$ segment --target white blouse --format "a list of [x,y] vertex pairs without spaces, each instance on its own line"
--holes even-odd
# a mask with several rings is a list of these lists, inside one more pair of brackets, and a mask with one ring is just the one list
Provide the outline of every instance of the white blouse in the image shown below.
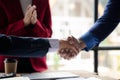
[[30,3],[31,4],[32,4],[32,0],[20,0],[21,7],[24,14],[25,14],[26,9]]

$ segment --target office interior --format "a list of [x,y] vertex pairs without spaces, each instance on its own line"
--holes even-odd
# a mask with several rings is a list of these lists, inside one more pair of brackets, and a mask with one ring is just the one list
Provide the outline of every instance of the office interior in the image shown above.
[[[69,71],[75,73],[80,72],[80,75],[83,76],[92,77],[90,73],[103,77],[108,77],[108,79],[106,79],[105,80],[120,79],[120,30],[120,25],[118,25],[116,29],[103,41],[97,46],[88,52],[84,51],[84,50],[79,53],[76,57],[71,59],[72,60],[66,60],[62,58],[58,55],[57,54],[56,55],[57,51],[53,52],[48,52],[47,57],[46,55],[48,68],[47,72],[48,71]],[[64,39],[71,35],[72,35],[77,38],[78,38],[88,30],[89,30],[97,19],[102,15],[106,4],[108,0],[49,0],[51,10],[52,20],[52,27],[53,33],[51,38]],[[87,76],[86,74],[87,72]]]
[[[70,60],[65,60],[59,57],[55,52],[51,54],[52,53],[47,54],[47,62],[49,66],[49,70],[59,70],[57,71],[66,70],[82,70],[90,72],[94,72],[102,76],[108,76],[114,78],[120,78],[120,32],[118,28],[120,28],[120,25],[118,25],[117,29],[114,30],[101,44],[88,52],[83,51],[82,50],[78,56]],[[76,37],[77,38],[88,30],[94,23],[103,13],[104,7],[108,0],[50,0],[50,3],[52,15],[52,21],[53,33],[52,37],[55,38],[65,38],[70,35],[72,35]],[[89,69],[88,67],[89,65]]]

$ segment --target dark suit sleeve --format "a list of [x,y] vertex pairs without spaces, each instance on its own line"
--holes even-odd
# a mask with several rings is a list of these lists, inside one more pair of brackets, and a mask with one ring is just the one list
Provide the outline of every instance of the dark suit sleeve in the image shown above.
[[102,41],[116,28],[120,21],[120,0],[109,0],[105,8],[103,16],[100,17],[95,23],[90,30],[89,30],[79,38],[84,41],[86,45],[86,48],[83,48],[87,51],[88,51],[97,45]]
[[0,55],[10,56],[23,57],[41,57],[45,56],[48,51],[48,50],[50,47],[49,41],[47,39],[39,38],[25,37],[19,37],[11,36],[7,36],[3,34],[0,34],[0,53],[1,51]]
[[100,41],[104,40],[116,27],[119,23],[120,21],[120,0],[109,0],[104,11],[104,13],[102,17],[98,19],[91,29],[90,28],[90,33],[91,33],[97,37]]

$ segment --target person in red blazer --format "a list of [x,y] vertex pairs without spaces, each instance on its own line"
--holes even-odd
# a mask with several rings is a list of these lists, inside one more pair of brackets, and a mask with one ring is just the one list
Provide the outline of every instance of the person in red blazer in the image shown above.
[[[52,34],[51,23],[52,25],[51,16],[50,8],[49,4],[49,0],[11,0],[0,0],[0,33],[3,34],[16,36],[29,37],[37,37],[50,38]],[[47,57],[39,58],[22,58],[18,56],[19,57],[11,57],[18,59],[18,68],[17,72],[41,72],[47,69],[46,58]],[[0,56],[0,71],[4,71],[4,59],[8,57],[6,56]]]

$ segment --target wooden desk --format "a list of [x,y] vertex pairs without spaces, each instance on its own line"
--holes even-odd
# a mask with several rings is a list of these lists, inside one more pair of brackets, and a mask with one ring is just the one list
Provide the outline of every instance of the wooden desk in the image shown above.
[[[118,80],[120,79],[115,79],[110,77],[104,76],[100,76],[95,73],[84,71],[75,70],[73,71],[72,69],[71,71],[67,71],[65,72],[70,72],[75,74],[80,75],[80,76],[85,78],[94,77],[98,78],[102,80]],[[50,72],[49,69],[48,71],[44,71],[46,72]],[[62,70],[62,72],[63,72],[63,71]]]
[[[61,72],[70,72],[79,75],[80,77],[89,78],[89,77],[95,77],[101,79],[101,80],[120,80],[120,79],[114,79],[106,76],[100,76],[95,74],[95,73],[87,72],[87,71],[79,71],[79,70],[74,70],[74,71],[61,71]],[[54,71],[49,71],[48,69],[47,71],[44,72],[54,72]],[[17,76],[21,76],[21,74],[17,74]],[[56,71],[55,71],[56,72]],[[58,71],[57,72],[58,72]],[[60,72],[60,71],[59,71]],[[2,74],[2,73],[1,74]]]

